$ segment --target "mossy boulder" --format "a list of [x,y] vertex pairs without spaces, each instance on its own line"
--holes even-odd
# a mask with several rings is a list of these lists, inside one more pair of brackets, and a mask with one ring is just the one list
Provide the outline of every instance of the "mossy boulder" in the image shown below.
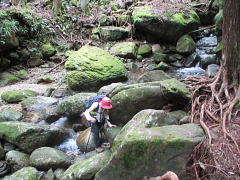
[[130,29],[126,28],[117,27],[113,26],[104,26],[106,27],[101,27],[93,29],[92,34],[94,35],[98,35],[101,39],[111,41],[121,40],[126,38],[129,37],[130,33]]
[[112,100],[113,107],[110,112],[110,117],[113,123],[118,124],[126,124],[135,114],[144,109],[160,109],[164,106],[168,104],[173,104],[180,109],[184,107],[190,100],[191,96],[191,92],[187,89],[185,84],[175,79],[166,79],[168,80],[139,83],[130,85],[126,85],[118,87],[111,92],[110,96]]
[[2,109],[4,110],[0,110],[0,122],[7,121],[20,121],[22,119],[23,115],[23,114],[19,112],[12,109]]
[[152,47],[148,44],[141,44],[138,49],[137,54],[143,56],[145,56],[151,54],[152,50]]
[[41,47],[41,51],[44,58],[48,58],[52,56],[57,52],[55,48],[49,43],[45,44],[44,43]]
[[193,53],[196,49],[196,45],[194,41],[191,36],[187,35],[185,35],[181,37],[178,41],[176,46],[176,50],[181,54],[189,54]]
[[136,30],[141,32],[146,35],[145,36],[149,37],[153,40],[159,40],[157,39],[164,40],[170,42],[176,42],[181,36],[194,29],[200,24],[200,20],[197,14],[194,10],[188,9],[185,8],[184,11],[170,9],[168,10],[159,10],[157,5],[146,5],[144,6],[134,8],[132,15],[133,23],[135,26]]
[[129,24],[127,23],[131,23],[131,16],[129,15],[120,15],[117,19],[117,24],[120,26],[124,26],[125,24],[125,26]]
[[161,70],[153,70],[155,71],[150,71],[143,74],[138,78],[138,82],[141,83],[147,82],[158,81],[169,79],[171,79],[171,77],[163,71]]
[[83,111],[84,113],[85,108],[84,106],[88,99],[97,95],[96,93],[79,93],[77,94],[66,98],[57,105],[57,113],[62,116],[70,117],[79,116]]
[[36,96],[38,95],[38,93],[34,91],[30,90],[18,90],[14,91],[11,91],[5,92],[1,94],[1,98],[5,101],[9,103],[16,103],[21,101],[27,98],[27,97]]
[[77,179],[94,179],[96,173],[107,163],[110,158],[111,153],[108,151],[104,151],[106,152],[100,153],[87,159],[76,163],[72,165],[68,168],[60,179],[61,180],[69,180],[69,176],[72,176]]
[[30,158],[31,165],[39,170],[49,170],[50,168],[54,169],[61,168],[65,168],[69,166],[71,164],[70,159],[65,153],[59,150],[49,147],[42,147],[37,149],[36,149],[31,153]]
[[122,61],[105,51],[100,48],[86,45],[79,50],[70,53],[68,60],[65,64],[65,67],[67,71],[67,79],[69,88],[73,90],[95,90],[107,84],[114,82],[124,81],[127,80],[127,72]]
[[26,167],[30,165],[29,155],[25,153],[13,150],[9,151],[6,155],[6,158],[5,158],[7,162],[11,165],[12,169],[14,172],[21,169],[21,168]]
[[10,85],[8,84],[13,84],[19,81],[20,81],[20,79],[14,75],[10,73],[1,73],[0,76],[0,87],[3,86]]
[[25,70],[20,70],[16,72],[16,76],[20,78],[21,79],[27,79],[28,77],[28,72]]
[[100,26],[109,26],[113,25],[113,24],[115,20],[113,16],[108,16],[104,14],[101,14],[99,18],[99,22]]
[[39,52],[35,50],[34,50],[30,52],[30,56],[28,62],[28,66],[30,67],[34,67],[39,66],[43,64],[44,64],[42,52],[41,54],[40,49]]
[[137,44],[134,42],[122,42],[115,44],[110,50],[111,54],[113,54],[120,57],[125,58],[136,58],[137,54]]
[[[158,176],[159,174],[163,174],[167,171],[172,171],[179,175],[180,178],[185,179],[186,174],[182,173],[182,169],[186,167],[188,159],[192,152],[193,147],[203,139],[204,134],[202,129],[197,124],[175,125],[168,125],[160,127],[151,120],[151,114],[146,113],[144,117],[140,117],[138,116],[133,118],[134,123],[130,121],[121,131],[115,139],[113,146],[113,153],[110,160],[108,162],[95,176],[95,180],[100,180],[115,179],[119,180],[124,179],[128,180],[137,179],[141,179],[145,176]],[[143,124],[137,126],[139,118]],[[152,118],[159,122],[161,118]]]
[[35,149],[45,146],[52,146],[57,144],[64,140],[64,139],[68,134],[66,131],[60,128],[48,125],[42,125],[30,123],[14,121],[10,121],[12,122],[0,122],[0,138],[11,143],[15,145],[24,151],[28,153],[32,152]]
[[37,176],[38,174],[36,173],[38,173],[37,169],[36,169],[33,167],[25,167],[21,169],[9,176],[3,179],[6,180],[18,180],[16,179],[21,180],[19,179],[24,180],[38,180]]

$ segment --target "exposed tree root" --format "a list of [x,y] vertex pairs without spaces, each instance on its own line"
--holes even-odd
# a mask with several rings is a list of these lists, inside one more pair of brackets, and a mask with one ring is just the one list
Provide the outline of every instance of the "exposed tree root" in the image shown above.
[[192,119],[192,123],[197,123],[201,125],[206,135],[203,141],[197,146],[195,148],[191,158],[192,164],[191,168],[196,175],[196,178],[205,180],[214,179],[229,179],[234,180],[240,179],[240,148],[239,150],[240,142],[240,112],[239,108],[240,94],[240,85],[229,84],[226,77],[226,73],[222,67],[214,80],[206,77],[189,77],[183,80],[189,88],[193,90],[192,105],[191,111]]

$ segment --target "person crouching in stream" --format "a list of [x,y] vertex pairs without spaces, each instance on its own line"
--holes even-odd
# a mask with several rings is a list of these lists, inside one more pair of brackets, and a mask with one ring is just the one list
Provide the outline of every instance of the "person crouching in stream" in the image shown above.
[[109,127],[116,127],[116,125],[111,124],[109,121],[109,110],[112,109],[111,99],[107,97],[105,97],[99,102],[94,102],[89,108],[85,110],[84,114],[91,128],[91,132],[93,133],[94,142],[95,144],[95,148],[96,152],[103,152],[104,150],[101,146],[101,140],[99,136],[100,131],[104,126],[105,122]]

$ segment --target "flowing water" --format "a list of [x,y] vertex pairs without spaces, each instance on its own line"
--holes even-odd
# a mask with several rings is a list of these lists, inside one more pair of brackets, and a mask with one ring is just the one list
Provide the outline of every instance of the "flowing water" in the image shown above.
[[185,78],[189,76],[204,76],[205,74],[205,70],[202,68],[207,68],[202,66],[205,66],[207,60],[208,61],[212,63],[210,64],[215,64],[216,62],[216,55],[214,51],[214,47],[215,49],[217,45],[217,37],[212,35],[208,36],[210,37],[205,37],[196,42],[196,47],[197,45],[196,52],[199,57],[199,60],[195,66],[193,67],[180,68],[175,70],[169,71],[168,73],[173,76],[179,79],[181,78]]

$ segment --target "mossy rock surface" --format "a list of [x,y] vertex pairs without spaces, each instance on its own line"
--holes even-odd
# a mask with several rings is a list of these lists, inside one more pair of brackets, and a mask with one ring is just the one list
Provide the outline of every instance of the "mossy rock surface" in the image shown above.
[[153,70],[155,71],[150,71],[143,74],[138,78],[138,82],[141,83],[147,82],[158,81],[169,79],[171,79],[171,77],[163,71],[161,70]]
[[28,97],[37,96],[38,94],[37,92],[30,90],[17,90],[15,91],[11,91],[5,92],[1,94],[1,98],[5,101],[9,103],[16,103],[21,101],[27,98]]
[[57,144],[64,140],[68,133],[64,130],[60,128],[48,125],[42,125],[30,123],[14,121],[10,121],[12,122],[0,122],[0,138],[15,145],[25,152],[29,153],[36,149],[40,147],[47,146],[52,146]]
[[25,167],[21,169],[9,176],[5,178],[2,179],[5,180],[35,180],[39,179],[37,177],[37,171],[38,173],[37,169],[36,169],[33,167]]
[[41,47],[41,51],[44,58],[48,58],[52,56],[56,53],[56,49],[49,43],[45,44],[44,43]]
[[6,158],[5,158],[7,162],[11,165],[13,170],[15,171],[19,170],[24,167],[26,167],[30,165],[29,155],[25,153],[13,150],[9,151],[6,155]]
[[94,179],[96,173],[107,163],[110,158],[111,154],[109,151],[105,151],[102,153],[100,153],[87,159],[76,163],[72,165],[68,168],[60,179],[61,180],[69,180],[69,176],[72,175],[77,179]]
[[[179,175],[180,178],[185,179],[186,174],[182,173],[182,168],[186,167],[190,155],[194,146],[202,140],[204,134],[202,129],[197,124],[175,125],[170,125],[159,127],[156,122],[151,124],[151,115],[146,113],[144,116],[138,117],[138,119],[133,118],[120,132],[114,142],[113,149],[113,153],[110,160],[108,162],[95,176],[95,180],[102,180],[113,179],[120,180],[124,179],[128,180],[137,179],[141,179],[146,176],[158,176],[159,174],[163,174],[167,171],[172,171]],[[147,121],[146,123],[138,126],[135,125],[139,119]],[[136,123],[131,123],[132,120]],[[159,117],[157,121],[160,121]]]
[[20,79],[14,75],[9,73],[1,73],[0,76],[0,87],[3,86],[4,86],[16,83],[16,82],[20,81]]
[[164,40],[170,42],[176,42],[180,37],[188,32],[192,31],[194,29],[200,24],[200,20],[197,14],[194,10],[185,8],[184,11],[180,10],[181,9],[169,10],[159,10],[157,6],[146,5],[144,6],[134,8],[132,15],[133,23],[135,26],[136,30],[142,32],[146,37],[150,37],[151,40]]
[[141,44],[138,49],[137,54],[140,55],[145,56],[151,54],[152,50],[152,47],[148,44]]
[[80,114],[84,112],[85,108],[85,106],[84,106],[88,99],[97,95],[96,93],[79,93],[72,96],[66,98],[57,105],[57,113],[62,116],[71,117],[78,116],[78,118]]
[[30,156],[30,161],[32,166],[35,167],[40,170],[49,170],[50,168],[54,169],[61,168],[65,168],[69,166],[71,164],[70,159],[65,153],[59,150],[49,147],[42,147],[33,151]]
[[191,97],[191,92],[187,89],[185,84],[175,79],[166,79],[168,80],[140,83],[120,86],[114,89],[110,94],[112,101],[113,107],[110,112],[110,116],[113,123],[118,124],[126,124],[135,114],[144,109],[160,109],[164,106],[168,104],[173,104],[180,109],[184,107],[190,101]]
[[105,27],[101,27],[93,29],[92,34],[96,34],[100,36],[100,38],[105,40],[112,41],[121,40],[126,38],[129,37],[130,33],[130,29],[126,28],[117,27],[113,26],[103,26]]
[[7,121],[20,121],[22,119],[23,115],[23,114],[19,112],[12,109],[2,109],[4,110],[0,110],[0,122]]
[[191,36],[187,35],[185,35],[181,37],[178,41],[176,46],[176,50],[181,54],[190,54],[194,52],[195,52],[196,48],[196,45],[194,41]]
[[111,54],[113,54],[120,57],[125,58],[136,58],[137,54],[137,44],[134,42],[122,42],[115,44],[110,50]]
[[70,89],[75,90],[94,90],[98,89],[103,86],[109,84],[113,82],[125,81],[127,78],[127,72],[124,65],[122,61],[105,51],[100,48],[86,45],[79,50],[70,53],[68,60],[65,64],[65,67],[67,71],[67,79]]

